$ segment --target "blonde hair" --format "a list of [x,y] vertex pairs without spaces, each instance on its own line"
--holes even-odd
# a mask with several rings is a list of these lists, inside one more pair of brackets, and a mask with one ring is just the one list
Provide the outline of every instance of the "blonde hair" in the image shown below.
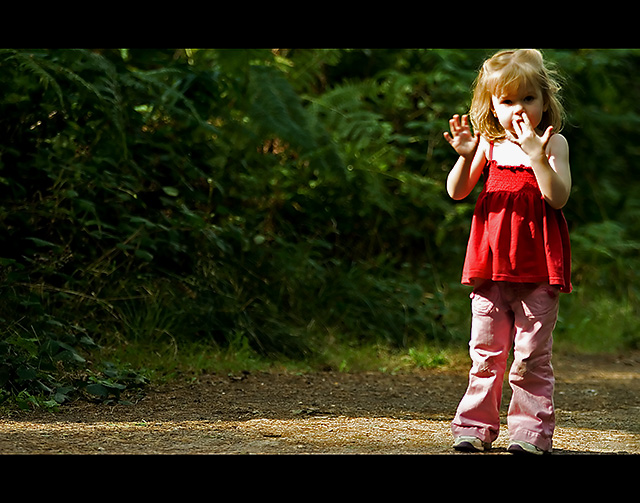
[[492,100],[492,95],[500,96],[511,90],[530,85],[541,90],[546,110],[543,114],[539,128],[544,130],[549,126],[553,126],[554,133],[560,132],[564,122],[564,110],[559,98],[560,84],[556,72],[546,65],[541,52],[534,49],[500,51],[484,62],[475,82],[471,108],[469,113],[474,129],[489,141],[498,140],[505,138],[505,131],[493,113]]

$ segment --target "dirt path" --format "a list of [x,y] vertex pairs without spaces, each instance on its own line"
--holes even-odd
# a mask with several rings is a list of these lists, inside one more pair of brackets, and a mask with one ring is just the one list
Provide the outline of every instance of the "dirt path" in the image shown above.
[[[327,372],[299,375],[280,373],[256,373],[233,376],[206,375],[191,383],[166,385],[148,390],[145,397],[133,406],[74,403],[56,414],[40,413],[0,420],[0,453],[7,454],[331,454],[452,454],[449,424],[466,386],[466,369],[422,371],[399,375],[376,373],[350,374]],[[640,454],[640,353],[621,356],[555,356],[557,427],[554,439],[554,454]],[[506,438],[503,432],[490,454],[505,454]],[[505,405],[509,397],[509,389],[505,386]]]

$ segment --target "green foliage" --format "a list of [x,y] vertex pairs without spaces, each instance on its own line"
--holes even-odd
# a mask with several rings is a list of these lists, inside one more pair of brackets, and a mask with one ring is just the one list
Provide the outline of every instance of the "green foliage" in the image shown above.
[[85,356],[97,347],[84,328],[75,325],[71,326],[42,313],[40,317],[34,316],[33,322],[28,328],[22,325],[23,321],[9,321],[5,318],[1,319],[5,325],[0,342],[0,399],[14,398],[15,403],[22,409],[37,407],[52,409],[79,396],[83,396],[100,401],[108,401],[114,398],[119,399],[122,392],[141,388],[145,383],[145,378],[136,371],[124,369],[107,363],[103,364],[101,369],[86,374],[85,369],[88,362]]
[[[145,382],[134,371],[99,367],[101,348],[138,343],[179,346],[194,342],[236,351],[301,358],[317,355],[329,343],[380,344],[406,348],[426,342],[462,342],[467,336],[466,292],[457,285],[474,201],[451,202],[443,186],[455,154],[441,137],[450,115],[467,111],[474,74],[489,50],[297,50],[198,50],[192,49],[0,50],[0,201],[1,389],[27,406],[93,392],[96,399],[116,400]],[[639,50],[548,50],[567,79],[564,95],[570,118],[565,132],[571,147],[574,189],[566,214],[574,237],[575,304],[593,287],[615,303],[624,298],[626,316],[637,312],[638,198],[632,168],[639,154],[634,132],[638,123],[636,89],[626,83],[638,72]],[[567,326],[580,327],[577,304],[570,306]],[[638,345],[628,329],[623,344]],[[415,353],[415,365],[429,364]]]

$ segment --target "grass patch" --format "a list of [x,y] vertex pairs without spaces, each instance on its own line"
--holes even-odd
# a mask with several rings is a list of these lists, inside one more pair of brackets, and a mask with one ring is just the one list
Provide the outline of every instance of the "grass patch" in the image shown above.
[[578,290],[570,295],[562,297],[558,323],[555,333],[555,344],[562,349],[592,353],[607,353],[638,349],[640,348],[640,316],[638,303],[634,301],[632,296],[622,299],[604,294],[591,294],[582,290]]
[[357,346],[332,343],[301,361],[283,357],[265,357],[252,350],[246,343],[238,342],[239,346],[225,348],[200,342],[189,342],[178,345],[169,342],[149,344],[142,342],[133,342],[106,350],[104,358],[115,362],[119,365],[143,369],[151,381],[159,382],[186,378],[190,379],[207,373],[228,374],[243,372],[274,371],[301,372],[334,371],[350,373],[365,372],[401,373],[431,368],[447,369],[469,364],[465,347],[439,347],[426,344],[403,349],[392,348],[383,344],[365,344]]
[[465,355],[466,348],[442,347],[425,343],[421,345],[404,348],[395,348],[382,344],[373,344],[356,346],[338,345],[326,349],[318,358],[318,363],[313,367],[318,368],[324,367],[344,372],[375,372],[392,373],[409,372],[421,369],[432,368],[446,368],[458,365]]
[[[315,349],[300,357],[290,358],[283,355],[266,356],[254,350],[246,336],[240,332],[230,335],[224,347],[213,341],[176,340],[173,336],[151,338],[143,337],[104,344],[100,358],[121,366],[139,369],[152,381],[191,378],[208,373],[228,374],[244,371],[252,372],[263,371],[310,372],[319,371],[400,373],[430,369],[467,369],[469,365],[468,342],[470,315],[466,291],[448,291],[444,322],[450,331],[451,338],[447,341],[418,341],[401,348],[385,341],[364,341],[354,342],[348,338],[325,335],[311,345]],[[637,306],[630,300],[621,301],[609,295],[591,296],[577,288],[575,293],[562,296],[558,323],[554,335],[554,350],[583,353],[610,353],[639,348],[640,319],[637,315]]]

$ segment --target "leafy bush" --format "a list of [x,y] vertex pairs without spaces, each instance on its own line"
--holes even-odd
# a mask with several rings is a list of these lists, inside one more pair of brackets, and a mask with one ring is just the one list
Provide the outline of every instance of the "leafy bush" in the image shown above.
[[[474,201],[453,202],[447,198],[443,183],[455,156],[441,136],[452,113],[464,113],[470,99],[469,90],[479,64],[490,50],[11,50],[0,50],[1,99],[0,138],[0,275],[3,369],[2,390],[61,398],[68,389],[96,391],[104,399],[119,398],[121,391],[141,385],[124,370],[114,382],[114,370],[95,369],[100,346],[139,341],[209,342],[222,347],[243,341],[260,354],[303,358],[333,340],[351,343],[382,342],[405,348],[415,342],[461,340],[466,329],[458,280]],[[638,68],[638,51],[548,50],[570,79],[566,99],[571,118],[565,132],[572,149],[574,192],[566,213],[574,234],[575,282],[578,289],[594,286],[636,303],[637,201],[631,169],[639,151],[632,140],[638,118],[633,108],[636,90],[621,98],[615,93]]]

